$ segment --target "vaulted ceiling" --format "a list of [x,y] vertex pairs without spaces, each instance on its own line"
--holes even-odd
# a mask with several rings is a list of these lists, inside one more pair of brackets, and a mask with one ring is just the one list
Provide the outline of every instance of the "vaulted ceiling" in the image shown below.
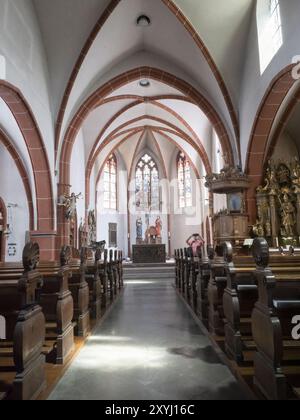
[[[86,161],[95,163],[109,140],[111,149],[131,134],[135,138],[147,128],[159,136],[165,135],[177,143],[184,141],[187,148],[192,147],[200,153],[205,167],[210,151],[213,127],[217,124],[210,114],[193,101],[187,92],[182,91],[180,81],[183,80],[205,98],[216,114],[227,133],[236,161],[239,154],[238,101],[244,55],[254,0],[177,0],[173,2],[164,0],[61,0],[33,0],[35,6],[47,56],[52,100],[53,120],[57,122],[57,141],[58,158],[64,138],[80,107],[96,90],[119,75],[142,66],[166,72],[180,82],[172,86],[164,81],[153,80],[150,75],[150,87],[142,88],[137,80],[126,82],[99,99],[99,104],[89,111],[81,126],[85,141]],[[142,28],[136,24],[137,17],[143,14],[149,16],[152,25]]]

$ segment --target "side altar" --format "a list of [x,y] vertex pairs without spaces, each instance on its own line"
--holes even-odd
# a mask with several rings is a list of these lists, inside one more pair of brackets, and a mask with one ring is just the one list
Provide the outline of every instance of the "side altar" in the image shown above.
[[141,245],[133,245],[133,250],[132,259],[134,264],[153,263],[153,264],[158,263],[166,263],[166,245],[162,244],[143,244]]

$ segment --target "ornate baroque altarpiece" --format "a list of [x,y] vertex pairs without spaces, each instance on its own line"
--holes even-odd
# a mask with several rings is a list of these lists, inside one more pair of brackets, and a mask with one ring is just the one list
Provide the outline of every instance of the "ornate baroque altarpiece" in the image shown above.
[[300,229],[300,163],[297,157],[291,162],[270,160],[266,170],[264,184],[257,189],[256,202],[257,200],[257,221],[253,228],[253,232],[255,236],[261,236],[267,238],[271,246],[299,245]]

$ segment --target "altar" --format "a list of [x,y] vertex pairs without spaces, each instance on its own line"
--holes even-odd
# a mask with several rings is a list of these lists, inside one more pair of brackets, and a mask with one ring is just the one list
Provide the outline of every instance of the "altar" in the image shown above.
[[141,245],[133,245],[133,264],[154,263],[152,264],[159,263],[166,263],[166,245],[162,244],[145,244]]

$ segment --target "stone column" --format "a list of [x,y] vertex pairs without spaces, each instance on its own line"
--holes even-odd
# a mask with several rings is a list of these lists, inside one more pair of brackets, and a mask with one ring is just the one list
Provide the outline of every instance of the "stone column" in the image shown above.
[[43,261],[55,261],[56,259],[56,241],[57,233],[54,231],[31,231],[30,234],[30,240],[33,242],[39,243],[38,244],[40,248],[40,260]]

